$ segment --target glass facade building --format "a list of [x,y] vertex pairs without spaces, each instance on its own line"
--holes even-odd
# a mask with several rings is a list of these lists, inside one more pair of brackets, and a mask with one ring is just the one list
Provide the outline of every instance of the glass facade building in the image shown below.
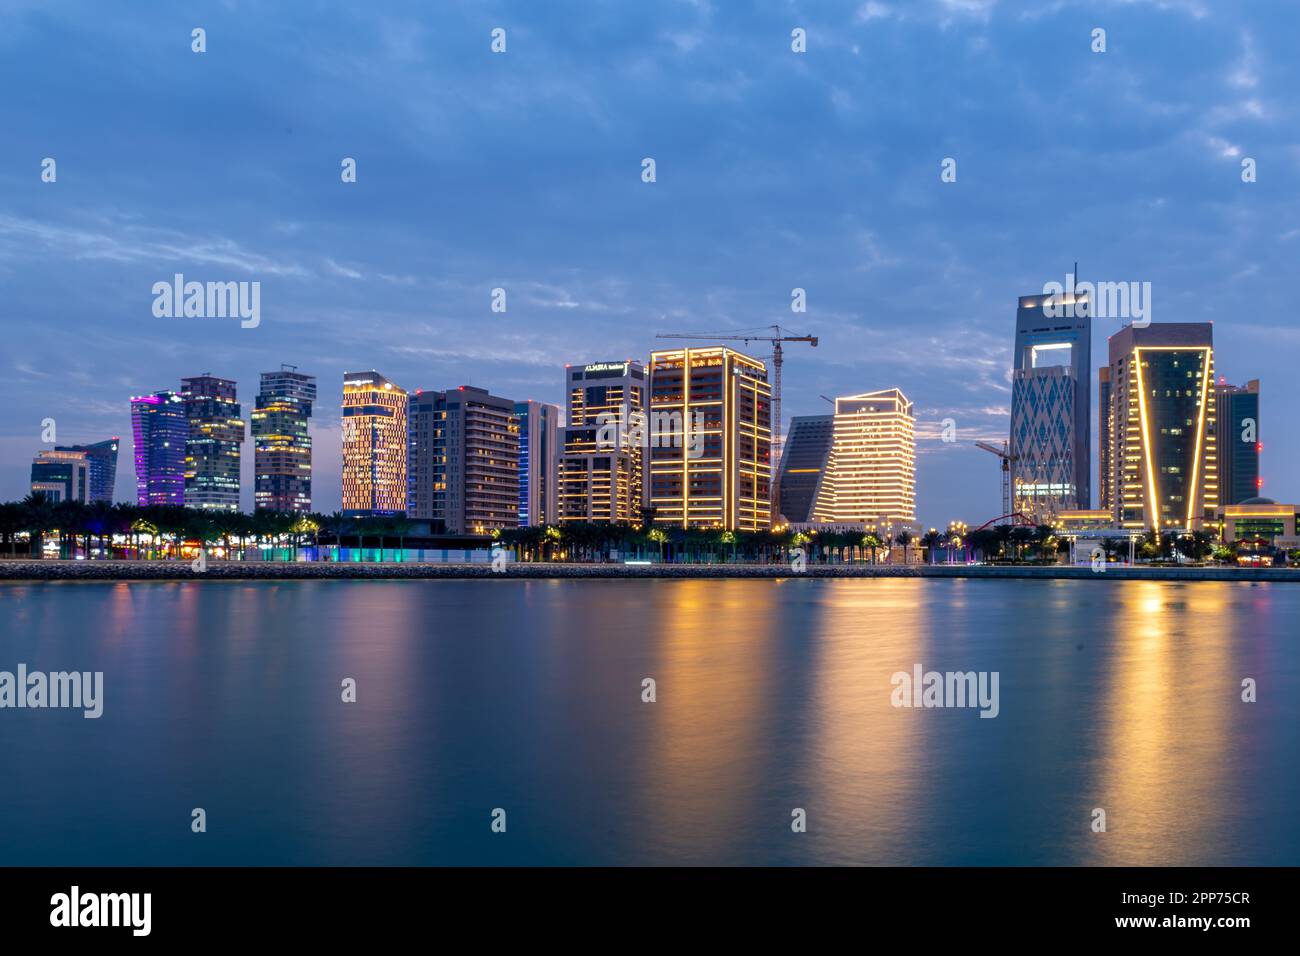
[[1221,381],[1215,385],[1217,443],[1219,454],[1221,499],[1223,504],[1235,505],[1257,497],[1262,487],[1260,464],[1262,441],[1259,430],[1260,414],[1260,383],[1257,379],[1249,381],[1244,387],[1233,386]]
[[1010,439],[1012,508],[1045,524],[1057,511],[1087,509],[1091,503],[1090,391],[1091,387],[1091,320],[1088,295],[1066,293],[1058,295],[1034,295],[1019,297],[1014,341]]
[[245,426],[237,400],[236,382],[205,373],[199,376],[182,379],[181,395],[184,400],[188,425],[185,458],[185,487],[184,498],[186,506],[203,510],[240,511],[241,447],[245,437]]
[[1110,403],[1101,440],[1109,444],[1109,471],[1102,479],[1110,484],[1106,496],[1118,527],[1168,530],[1196,530],[1213,520],[1219,504],[1218,434],[1213,385],[1212,325],[1208,323],[1164,323],[1141,327],[1127,326],[1109,338]]
[[254,500],[256,509],[292,512],[310,512],[312,504],[312,441],[309,431],[309,423],[317,393],[315,377],[297,372],[293,366],[283,366],[279,371],[262,373],[254,410],[250,415],[255,454]]
[[554,405],[530,400],[515,403],[514,411],[519,447],[518,470],[518,524],[522,527],[545,525],[557,523],[557,444],[559,408]]
[[833,444],[835,415],[797,416],[792,418],[779,467],[777,493],[779,504],[778,513],[786,522],[798,524],[812,522],[814,508]]
[[141,506],[156,505],[185,505],[186,446],[189,430],[184,401],[177,392],[162,391],[151,395],[131,397],[131,405],[137,504]]
[[112,503],[114,498],[118,452],[119,448],[119,438],[114,437],[103,441],[82,445],[56,446],[56,451],[78,452],[85,453],[89,469],[89,495],[86,501]]
[[87,452],[62,449],[40,452],[32,463],[30,478],[32,492],[45,494],[47,498],[57,502],[68,501],[88,502],[91,489],[91,469]]

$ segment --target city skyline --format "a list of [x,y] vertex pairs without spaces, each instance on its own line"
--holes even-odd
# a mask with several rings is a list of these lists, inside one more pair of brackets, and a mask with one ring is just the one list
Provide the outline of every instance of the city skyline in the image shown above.
[[[771,5],[740,24],[709,5],[673,5],[613,22],[557,8],[510,12],[511,52],[492,59],[478,14],[451,10],[437,35],[411,21],[413,5],[378,20],[345,11],[328,27],[287,11],[282,22],[314,41],[288,54],[259,35],[260,11],[213,10],[205,25],[214,41],[195,79],[187,25],[125,13],[111,23],[76,3],[40,19],[9,9],[4,69],[12,85],[44,82],[66,122],[54,137],[33,102],[15,102],[0,231],[9,321],[24,330],[8,357],[12,415],[0,430],[0,498],[22,497],[44,419],[57,421],[59,446],[130,435],[120,403],[203,367],[245,384],[247,405],[259,373],[288,360],[330,383],[359,363],[381,367],[398,382],[479,383],[497,393],[564,406],[557,366],[587,356],[647,356],[654,333],[689,327],[740,328],[777,320],[823,337],[820,349],[791,352],[785,367],[783,423],[826,410],[819,397],[897,386],[917,402],[917,498],[923,523],[994,513],[998,464],[971,443],[1007,436],[1011,399],[1008,302],[1065,276],[1075,261],[1086,278],[1152,281],[1156,321],[1215,321],[1216,380],[1283,382],[1297,333],[1287,325],[1299,153],[1287,91],[1297,70],[1280,35],[1259,20],[1189,3],[1046,7],[936,2],[848,4],[805,15],[810,51],[802,58],[787,51],[793,11]],[[261,323],[153,316],[151,285],[178,272],[202,281],[261,281]],[[200,138],[173,163],[166,131],[137,130],[139,113],[193,103],[208,83],[222,90],[209,126],[239,131],[242,145],[234,162]],[[105,82],[75,101],[60,99],[59,71],[75,69],[74,52],[51,35],[150,48],[137,67],[105,63]],[[1300,499],[1300,441],[1280,427],[1267,437],[1261,494],[1280,500]],[[339,422],[332,412],[312,418],[314,508],[339,501]],[[375,71],[340,84],[333,64],[343,50],[369,59]],[[1091,367],[1100,368],[1117,320],[1094,319]],[[1274,388],[1267,419],[1284,423],[1300,399]],[[946,68],[917,75],[907,51],[921,47]],[[241,508],[253,508],[252,454],[244,454]],[[1110,31],[1105,55],[1087,48],[1093,18]],[[296,102],[292,137],[274,104],[281,94]],[[337,96],[371,105],[340,124]],[[40,182],[39,161],[59,160],[58,182]],[[357,183],[340,183],[339,161],[357,159]],[[791,316],[791,289],[805,289],[808,312]],[[269,62],[269,83],[249,81],[249,63]],[[1240,162],[1258,160],[1258,182],[1242,183]],[[958,160],[956,182],[939,180],[944,157]],[[122,467],[115,498],[128,499],[133,475]],[[658,160],[656,182],[640,181],[644,157]],[[941,422],[955,420],[959,443],[941,442]],[[1050,61],[1024,58],[1023,49],[1058,50]],[[1201,65],[1191,76],[1170,67],[1190,57]],[[507,294],[506,312],[491,311],[496,288]]]
[[[773,523],[855,523],[874,519],[860,511],[868,500],[889,489],[874,517],[926,524],[917,520],[915,406],[896,386],[830,400],[838,412],[834,416],[792,416],[788,427],[799,465],[795,472],[800,488],[793,518],[780,507],[787,501],[779,480],[790,477],[787,462],[778,462],[770,486],[759,480],[757,500],[739,490],[751,466],[763,477],[771,396],[766,365],[761,359],[720,345],[653,351],[648,366],[632,361],[565,364],[567,407],[491,395],[490,390],[468,384],[440,391],[405,390],[375,371],[343,373],[340,409],[345,423],[340,449],[344,487],[362,480],[374,485],[339,508],[311,507],[312,451],[310,437],[304,437],[316,396],[315,377],[283,364],[279,371],[262,372],[257,410],[266,402],[278,409],[286,394],[294,396],[288,419],[296,437],[270,435],[295,447],[287,469],[294,481],[304,482],[281,510],[390,514],[442,522],[453,533],[469,534],[567,520],[608,520],[609,428],[593,428],[611,417],[621,423],[615,442],[635,442],[644,461],[629,460],[622,495],[640,485],[639,506],[626,499],[614,519],[639,523],[638,509],[649,506],[659,511],[656,523],[727,527],[739,530],[763,527],[764,494],[770,504]],[[1169,430],[1161,426],[1154,404],[1149,432],[1135,359],[1141,354],[1147,377],[1196,378],[1192,417],[1186,419],[1195,448],[1174,448],[1157,472],[1191,473],[1193,483],[1200,481],[1184,521],[1162,520],[1161,526],[1198,527],[1222,505],[1237,504],[1262,494],[1259,440],[1260,380],[1235,387],[1214,374],[1213,323],[1130,324],[1108,339],[1110,361],[1098,369],[1099,401],[1096,411],[1074,399],[1049,403],[1033,412],[1038,428],[1059,430],[1068,446],[1074,423],[1095,414],[1098,423],[1097,495],[1075,501],[1070,495],[1035,513],[1016,491],[1017,506],[1038,524],[1055,524],[1057,514],[1113,511],[1115,527],[1147,526],[1142,501],[1154,492],[1151,463],[1141,457],[1150,443],[1158,460],[1168,440],[1148,437]],[[250,436],[257,442],[257,412],[246,422],[238,418],[237,381],[205,374],[183,379],[181,391],[132,398],[133,433],[139,432],[141,409],[157,413],[158,399],[174,394],[188,430],[183,461],[186,506],[237,510],[229,476],[239,465],[238,445]],[[1079,371],[1075,345],[1066,345],[1064,357],[1059,338],[1032,336],[1019,344],[1032,323],[1041,323],[1045,298],[1019,296],[1013,372],[1017,382],[1029,371],[1068,372],[1067,384],[1087,373]],[[662,484],[686,468],[732,474],[715,510],[682,519],[680,492],[666,486],[654,495],[655,471]],[[214,493],[195,493],[195,441],[201,450],[213,440],[231,451],[204,453],[227,463],[198,469],[223,488],[220,505],[210,501]],[[86,449],[116,446],[117,438],[96,445],[37,452],[28,488],[63,498],[64,492],[42,478],[39,488],[37,466],[44,460],[84,456]],[[1236,469],[1224,466],[1240,488],[1220,495],[1217,443],[1231,437]],[[686,365],[738,386],[716,394],[681,373]],[[657,418],[678,415],[682,422],[694,422],[677,438],[655,436]],[[158,481],[149,456],[135,456],[137,499],[140,487]],[[1197,371],[1179,369],[1182,349],[1193,342],[1198,359]],[[1126,454],[1124,429],[1117,429],[1122,401],[1128,413],[1128,443],[1133,447]],[[803,430],[824,425],[822,436],[808,444]],[[257,468],[256,489],[265,485],[267,457]],[[1237,432],[1247,425],[1252,439],[1239,450]],[[88,495],[91,459],[78,475]],[[694,427],[704,448],[688,451]],[[1078,472],[1067,449],[1065,478]],[[1032,353],[1048,349],[1053,361],[1042,364]],[[365,422],[393,419],[376,429],[356,427]],[[1136,497],[1122,513],[1112,502]],[[890,471],[882,486],[879,454]],[[834,502],[861,499],[847,510]],[[742,398],[748,394],[750,410],[742,415]],[[662,379],[657,388],[652,375],[657,365]],[[1127,387],[1124,366],[1134,364]],[[683,384],[693,398],[685,406]],[[566,490],[566,458],[572,461]],[[1015,431],[1009,446],[1018,451]],[[1183,479],[1159,478],[1166,485]]]

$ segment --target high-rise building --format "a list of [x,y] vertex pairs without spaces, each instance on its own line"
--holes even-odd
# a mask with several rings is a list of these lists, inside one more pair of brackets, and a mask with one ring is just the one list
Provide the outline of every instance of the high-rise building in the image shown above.
[[254,410],[250,417],[255,446],[255,474],[254,497],[255,509],[294,512],[310,512],[312,503],[312,442],[309,432],[309,422],[317,391],[315,377],[297,372],[296,367],[282,365],[281,370],[262,373]]
[[518,471],[518,524],[522,527],[552,524],[557,522],[557,441],[559,409],[556,405],[529,400],[515,403],[514,414],[519,446]]
[[98,502],[113,503],[119,442],[117,436],[109,439],[91,444],[64,446],[56,446],[55,451],[80,452],[85,453],[89,468],[89,502]]
[[799,524],[814,521],[814,508],[833,444],[835,415],[793,416],[785,442],[779,468],[778,484],[779,514],[787,522]]
[[1105,511],[1111,511],[1113,504],[1110,498],[1111,484],[1107,476],[1112,472],[1112,443],[1110,439],[1112,432],[1112,423],[1110,419],[1112,405],[1110,371],[1109,364],[1098,369],[1098,407],[1099,509]]
[[31,492],[40,493],[55,502],[70,501],[89,502],[91,487],[91,464],[87,452],[62,449],[40,451],[31,466]]
[[342,507],[344,514],[352,516],[393,515],[405,513],[407,506],[407,450],[408,394],[376,371],[344,372],[342,439]]
[[149,395],[132,397],[131,404],[137,496],[138,506],[185,504],[186,450],[189,428],[184,400],[177,392],[162,391]]
[[650,364],[650,495],[656,523],[685,527],[764,530],[771,526],[771,391],[765,363],[726,347],[714,346],[652,352]]
[[1219,505],[1218,434],[1213,387],[1212,325],[1208,323],[1162,323],[1143,327],[1127,326],[1109,338],[1110,405],[1101,439],[1110,446],[1105,496],[1117,525],[1133,529],[1198,530]]
[[558,519],[562,522],[608,522],[638,524],[648,499],[643,464],[647,450],[643,448],[648,400],[647,374],[641,362],[627,361],[571,365],[566,368],[566,425],[562,430],[562,455],[559,465]]
[[444,391],[419,391],[411,398],[411,421],[408,450],[409,462],[408,516],[438,523],[447,534],[477,534],[519,526],[519,437],[514,402],[470,385]]
[[184,400],[188,425],[185,460],[185,505],[189,507],[207,510],[240,511],[241,447],[245,437],[245,426],[237,399],[236,382],[205,373],[199,376],[182,379],[181,394]]
[[1058,511],[1088,509],[1091,504],[1090,406],[1091,384],[1091,309],[1088,295],[1071,292],[1054,295],[1044,294],[1019,297],[1013,355],[1010,450],[1013,509],[1045,523]]
[[836,398],[831,450],[814,508],[815,520],[828,523],[915,522],[915,420],[913,403],[897,388]]
[[1262,486],[1260,471],[1260,454],[1263,446],[1259,431],[1260,399],[1260,384],[1258,378],[1247,382],[1243,388],[1221,381],[1215,385],[1215,411],[1219,468],[1220,505],[1236,505],[1260,495]]

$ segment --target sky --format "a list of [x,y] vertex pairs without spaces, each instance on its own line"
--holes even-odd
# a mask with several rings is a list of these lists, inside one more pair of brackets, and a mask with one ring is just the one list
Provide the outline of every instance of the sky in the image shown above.
[[[971,442],[1006,438],[1016,301],[1079,266],[1085,280],[1151,282],[1153,321],[1213,321],[1217,373],[1236,383],[1261,378],[1264,495],[1300,501],[1295,274],[1300,238],[1297,4],[1195,0],[960,0],[421,3],[102,2],[0,0],[0,453],[0,500],[22,498],[47,417],[62,444],[122,436],[116,497],[134,500],[128,399],[206,372],[237,380],[246,418],[260,373],[288,363],[319,377],[313,489],[317,511],[338,509],[342,373],[374,368],[407,390],[479,385],[505,397],[563,403],[564,364],[649,357],[658,333],[779,325],[821,340],[786,347],[783,418],[830,411],[823,398],[898,386],[915,402],[918,420],[918,518],[929,526],[999,514],[999,462]],[[237,320],[155,317],[153,285],[180,272],[187,280],[261,282],[261,324],[245,329]],[[1118,320],[1094,320],[1093,376]],[[244,444],[244,507],[251,507],[252,439]],[[791,289],[806,289],[807,312],[791,312]],[[341,182],[343,158],[356,160],[356,183]],[[506,312],[491,311],[492,289],[506,289]],[[1255,160],[1257,181],[1242,182],[1242,159]],[[206,53],[192,51],[194,28],[206,30]],[[806,53],[791,50],[794,29],[806,30]],[[44,158],[55,159],[56,182],[41,181]],[[1093,29],[1105,29],[1106,52],[1093,52]],[[655,182],[642,181],[644,158],[655,159]],[[505,30],[505,53],[491,50],[495,28]],[[956,181],[940,177],[947,158],[956,159]],[[949,417],[958,441],[940,440]]]

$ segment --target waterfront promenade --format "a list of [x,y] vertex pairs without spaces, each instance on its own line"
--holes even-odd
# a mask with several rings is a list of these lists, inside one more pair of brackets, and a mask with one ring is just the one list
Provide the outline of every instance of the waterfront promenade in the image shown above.
[[43,580],[93,581],[100,580],[234,580],[470,578],[765,578],[770,579],[903,577],[1021,579],[1084,579],[1102,581],[1142,580],[1288,582],[1300,583],[1300,568],[1164,567],[1110,565],[1103,571],[1093,571],[1089,566],[810,564],[799,572],[784,564],[653,564],[509,562],[497,570],[487,563],[471,564],[427,563],[241,562],[209,561],[204,571],[194,571],[188,561],[128,561],[4,560],[0,562],[0,581]]

